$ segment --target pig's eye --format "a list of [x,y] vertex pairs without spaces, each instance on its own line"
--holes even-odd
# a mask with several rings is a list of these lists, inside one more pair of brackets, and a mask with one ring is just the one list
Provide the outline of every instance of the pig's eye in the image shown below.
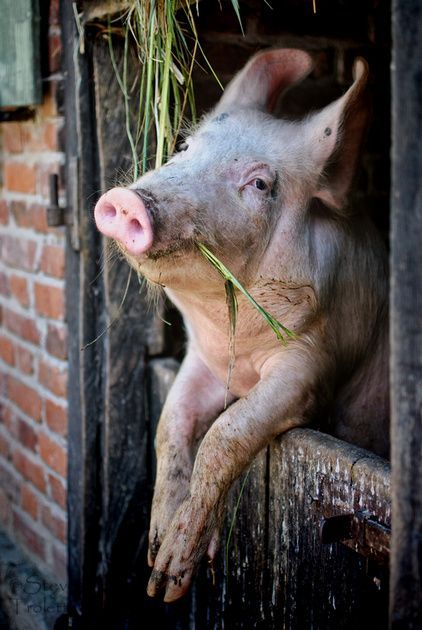
[[176,148],[178,153],[179,152],[185,151],[187,150],[189,146],[187,142],[183,141],[179,143]]
[[257,178],[254,183],[255,187],[259,189],[260,190],[264,190],[268,187],[267,186],[263,179]]

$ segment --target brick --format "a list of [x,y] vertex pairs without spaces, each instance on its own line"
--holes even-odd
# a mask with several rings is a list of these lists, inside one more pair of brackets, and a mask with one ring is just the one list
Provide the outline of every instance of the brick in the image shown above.
[[10,457],[10,439],[7,439],[5,435],[0,434],[0,456],[5,459],[8,460]]
[[9,309],[4,309],[3,318],[3,325],[11,332],[23,339],[36,345],[38,345],[40,341],[40,335],[35,321],[27,317],[21,315]]
[[30,194],[34,194],[36,191],[37,171],[35,165],[28,165],[24,163],[10,162],[6,162],[4,168],[4,185],[7,190]]
[[57,246],[45,245],[42,252],[40,268],[45,274],[58,278],[64,278],[65,264],[65,254],[64,247]]
[[41,233],[47,233],[54,230],[52,228],[50,229],[47,224],[47,211],[45,205],[37,204],[33,204],[29,207],[29,211],[31,216],[31,223],[34,230]]
[[64,407],[57,404],[50,400],[46,400],[46,409],[45,413],[46,417],[46,422],[49,428],[54,432],[63,437],[67,436],[67,409]]
[[4,200],[0,200],[0,225],[7,225],[9,221],[9,211],[7,202]]
[[40,433],[39,438],[40,453],[43,460],[47,465],[63,477],[66,477],[67,467],[67,454],[64,448],[44,433]]
[[38,532],[34,528],[34,526],[28,524],[23,518],[23,517],[14,510],[13,513],[13,522],[14,532],[18,538],[29,552],[44,560],[45,558],[45,542]]
[[0,402],[0,424],[4,425],[7,429],[11,435],[15,435],[14,430],[15,424],[14,419],[14,415],[9,407],[6,406]]
[[44,506],[42,512],[42,521],[46,528],[54,535],[56,539],[64,543],[66,539],[66,522],[63,516],[53,512],[49,506]]
[[7,397],[7,375],[1,372],[0,373],[0,396]]
[[24,511],[31,516],[33,520],[37,520],[39,512],[39,500],[37,496],[34,492],[29,485],[24,484],[21,489],[21,506]]
[[11,275],[10,278],[9,283],[11,295],[15,297],[23,307],[29,307],[29,300],[28,283],[26,278],[15,275]]
[[4,528],[9,529],[12,511],[10,499],[4,489],[0,488],[0,521]]
[[67,581],[67,556],[65,547],[61,548],[53,544],[52,551],[52,555],[54,575],[60,580],[61,584],[64,587]]
[[41,315],[53,319],[64,319],[65,312],[64,293],[64,288],[49,285],[45,285],[37,282],[34,286],[35,292],[35,305],[36,311]]
[[38,442],[38,434],[30,424],[21,418],[16,418],[17,428],[17,437],[21,445],[22,445],[29,450],[35,453],[37,448]]
[[46,339],[46,348],[48,353],[58,358],[63,360],[67,359],[67,327],[63,325],[62,326],[54,325],[49,325],[48,327]]
[[41,464],[31,459],[22,448],[18,447],[13,454],[13,462],[17,471],[21,473],[24,478],[29,481],[42,492],[46,493],[46,483],[44,469]]
[[8,393],[9,397],[25,414],[38,421],[41,421],[42,404],[42,400],[38,392],[24,383],[9,374],[8,381]]
[[0,334],[0,359],[12,366],[15,364],[14,351],[14,346],[12,342],[7,338]]
[[7,274],[3,272],[0,271],[0,295],[7,297],[10,295],[9,279]]
[[[37,186],[37,193],[44,199],[49,199],[50,191],[50,174],[59,174],[59,182],[63,181],[61,176],[62,166],[58,161],[54,161],[46,164],[40,164],[38,169]],[[59,193],[60,191],[60,184],[59,186]]]
[[43,149],[41,138],[41,126],[39,118],[37,121],[28,121],[21,123],[21,128],[22,140],[24,148],[26,154],[39,151]]
[[55,503],[65,510],[67,506],[66,504],[67,498],[66,488],[63,482],[60,478],[56,477],[49,473],[48,478],[50,491],[49,495]]
[[34,372],[34,363],[35,359],[33,353],[29,350],[19,345],[16,345],[15,350],[15,363],[18,369],[23,373],[31,376]]
[[48,389],[59,397],[65,398],[67,394],[67,371],[59,368],[45,361],[41,361],[39,365],[39,372],[38,379],[41,385]]
[[20,494],[20,483],[16,475],[12,474],[8,468],[0,460],[0,485],[3,489],[6,494],[13,503],[18,503]]
[[59,149],[58,137],[59,133],[59,125],[58,121],[51,121],[44,124],[43,129],[43,133],[42,144],[45,149],[52,151],[58,151]]
[[31,216],[28,210],[26,202],[21,201],[12,201],[10,205],[11,213],[16,223],[20,227],[29,228],[33,226],[31,226]]
[[1,255],[3,262],[12,267],[28,271],[36,271],[36,257],[37,245],[35,241],[28,239],[15,237],[8,235],[3,235],[1,238]]
[[24,150],[22,138],[22,131],[21,124],[17,122],[11,122],[2,126],[3,144],[4,150],[9,153],[13,153],[15,154],[20,153]]

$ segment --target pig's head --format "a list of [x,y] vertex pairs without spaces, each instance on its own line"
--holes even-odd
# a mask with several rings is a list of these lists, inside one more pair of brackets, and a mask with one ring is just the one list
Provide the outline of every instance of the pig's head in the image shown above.
[[307,230],[312,199],[319,198],[327,212],[342,215],[366,119],[366,109],[362,96],[367,74],[365,62],[358,60],[355,66],[355,82],[345,95],[319,112],[299,122],[288,122],[270,115],[281,92],[307,75],[312,67],[311,57],[304,51],[283,49],[263,52],[253,57],[228,86],[218,104],[181,146],[179,151],[162,167],[143,176],[129,188],[114,188],[101,197],[95,208],[95,219],[100,232],[113,239],[131,264],[151,281],[174,287],[192,280],[192,266],[195,265],[195,277],[213,274],[196,247],[196,242],[203,242],[218,255],[241,281],[251,280],[267,250],[275,247],[281,260],[293,249],[296,238]]

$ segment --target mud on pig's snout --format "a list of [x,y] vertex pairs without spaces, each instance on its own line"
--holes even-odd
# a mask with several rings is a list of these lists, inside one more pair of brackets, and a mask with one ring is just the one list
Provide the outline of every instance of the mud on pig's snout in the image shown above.
[[130,255],[137,256],[147,252],[151,248],[153,241],[153,232],[151,220],[144,204],[140,197],[132,190],[116,187],[101,196],[95,207],[94,214],[97,227],[105,236],[112,238],[119,242]]

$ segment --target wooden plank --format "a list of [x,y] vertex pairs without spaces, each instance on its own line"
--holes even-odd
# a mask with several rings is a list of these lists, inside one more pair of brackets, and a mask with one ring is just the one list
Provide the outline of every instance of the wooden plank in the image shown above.
[[[170,605],[163,603],[160,598],[151,599],[145,593],[151,570],[147,565],[147,552],[148,542],[147,538],[148,528],[146,529],[136,555],[133,559],[133,573],[130,588],[129,606],[126,612],[126,623],[128,628],[138,628],[144,619],[154,619],[155,625],[159,628],[168,628],[172,630],[189,630],[192,606],[191,595]],[[148,498],[146,504],[140,507],[147,510],[147,521],[149,525],[150,512],[156,467],[154,445],[155,433],[162,407],[179,368],[179,362],[169,357],[152,359],[148,364],[146,373],[148,441],[147,467],[148,471]]]
[[203,566],[194,586],[193,603],[194,628],[298,628],[330,629],[360,627],[387,628],[388,604],[388,570],[370,558],[362,556],[340,543],[323,545],[320,539],[320,524],[322,519],[333,515],[363,512],[373,515],[388,529],[391,525],[389,464],[369,452],[312,430],[294,430],[282,437],[267,451],[262,452],[254,462],[243,490],[229,548],[228,567],[226,557],[227,538],[243,479],[238,481],[228,502],[228,512],[220,550],[215,563],[215,584],[209,571]]
[[[133,579],[134,562],[145,545],[149,522],[150,482],[149,459],[149,437],[147,417],[146,376],[146,356],[162,352],[164,348],[163,323],[155,310],[150,308],[145,286],[141,287],[136,275],[123,260],[110,257],[106,248],[103,255],[104,311],[104,391],[105,411],[101,428],[101,516],[102,526],[100,538],[98,575],[102,594],[101,614],[103,619],[115,627],[125,624],[132,595],[129,585]],[[97,131],[103,191],[116,177],[116,173],[126,170],[131,161],[128,140],[125,131],[125,115],[124,100],[112,65],[108,43],[98,39],[93,48]],[[115,42],[115,54],[117,63],[121,62],[121,50]],[[114,605],[117,596],[120,606]]]
[[391,317],[392,451],[392,484],[393,530],[391,566],[391,628],[422,628],[422,367],[422,196],[421,192],[422,172],[422,126],[421,122],[422,94],[421,88],[422,66],[422,8],[419,0],[393,0],[393,13],[392,116],[393,120],[392,213],[391,233],[392,243]]
[[267,450],[265,449],[255,460],[249,470],[236,483],[228,497],[225,524],[221,539],[221,544],[212,572],[204,560],[194,588],[194,609],[195,627],[218,630],[222,628],[264,628],[266,623],[265,610],[267,606],[266,600],[267,554]]
[[319,530],[321,519],[337,514],[345,514],[363,510],[375,515],[385,525],[390,526],[389,471],[388,463],[366,451],[315,431],[298,429],[287,433],[272,446],[270,456],[269,525],[270,583],[272,587],[268,600],[270,619],[268,627],[331,629],[362,627],[386,627],[387,613],[387,576],[385,571],[339,543],[327,545],[321,545]]
[[80,348],[97,337],[101,325],[102,295],[97,279],[98,275],[97,253],[99,240],[90,215],[86,211],[86,199],[92,199],[99,187],[95,124],[92,106],[90,50],[89,44],[86,56],[77,55],[78,37],[71,3],[60,3],[64,64],[67,79],[65,83],[66,135],[66,180],[69,188],[74,185],[69,168],[74,159],[80,159],[80,179],[77,194],[78,207],[74,208],[74,213],[80,213],[80,253],[74,250],[69,232],[66,247],[66,293],[68,334],[69,380],[68,475],[68,586],[69,612],[73,620],[73,627],[79,627],[83,614],[85,620],[94,619],[96,603],[95,591],[98,551],[98,541],[100,528],[97,495],[99,484],[99,465],[100,461],[98,419],[102,412],[102,344],[93,344],[82,353]]

